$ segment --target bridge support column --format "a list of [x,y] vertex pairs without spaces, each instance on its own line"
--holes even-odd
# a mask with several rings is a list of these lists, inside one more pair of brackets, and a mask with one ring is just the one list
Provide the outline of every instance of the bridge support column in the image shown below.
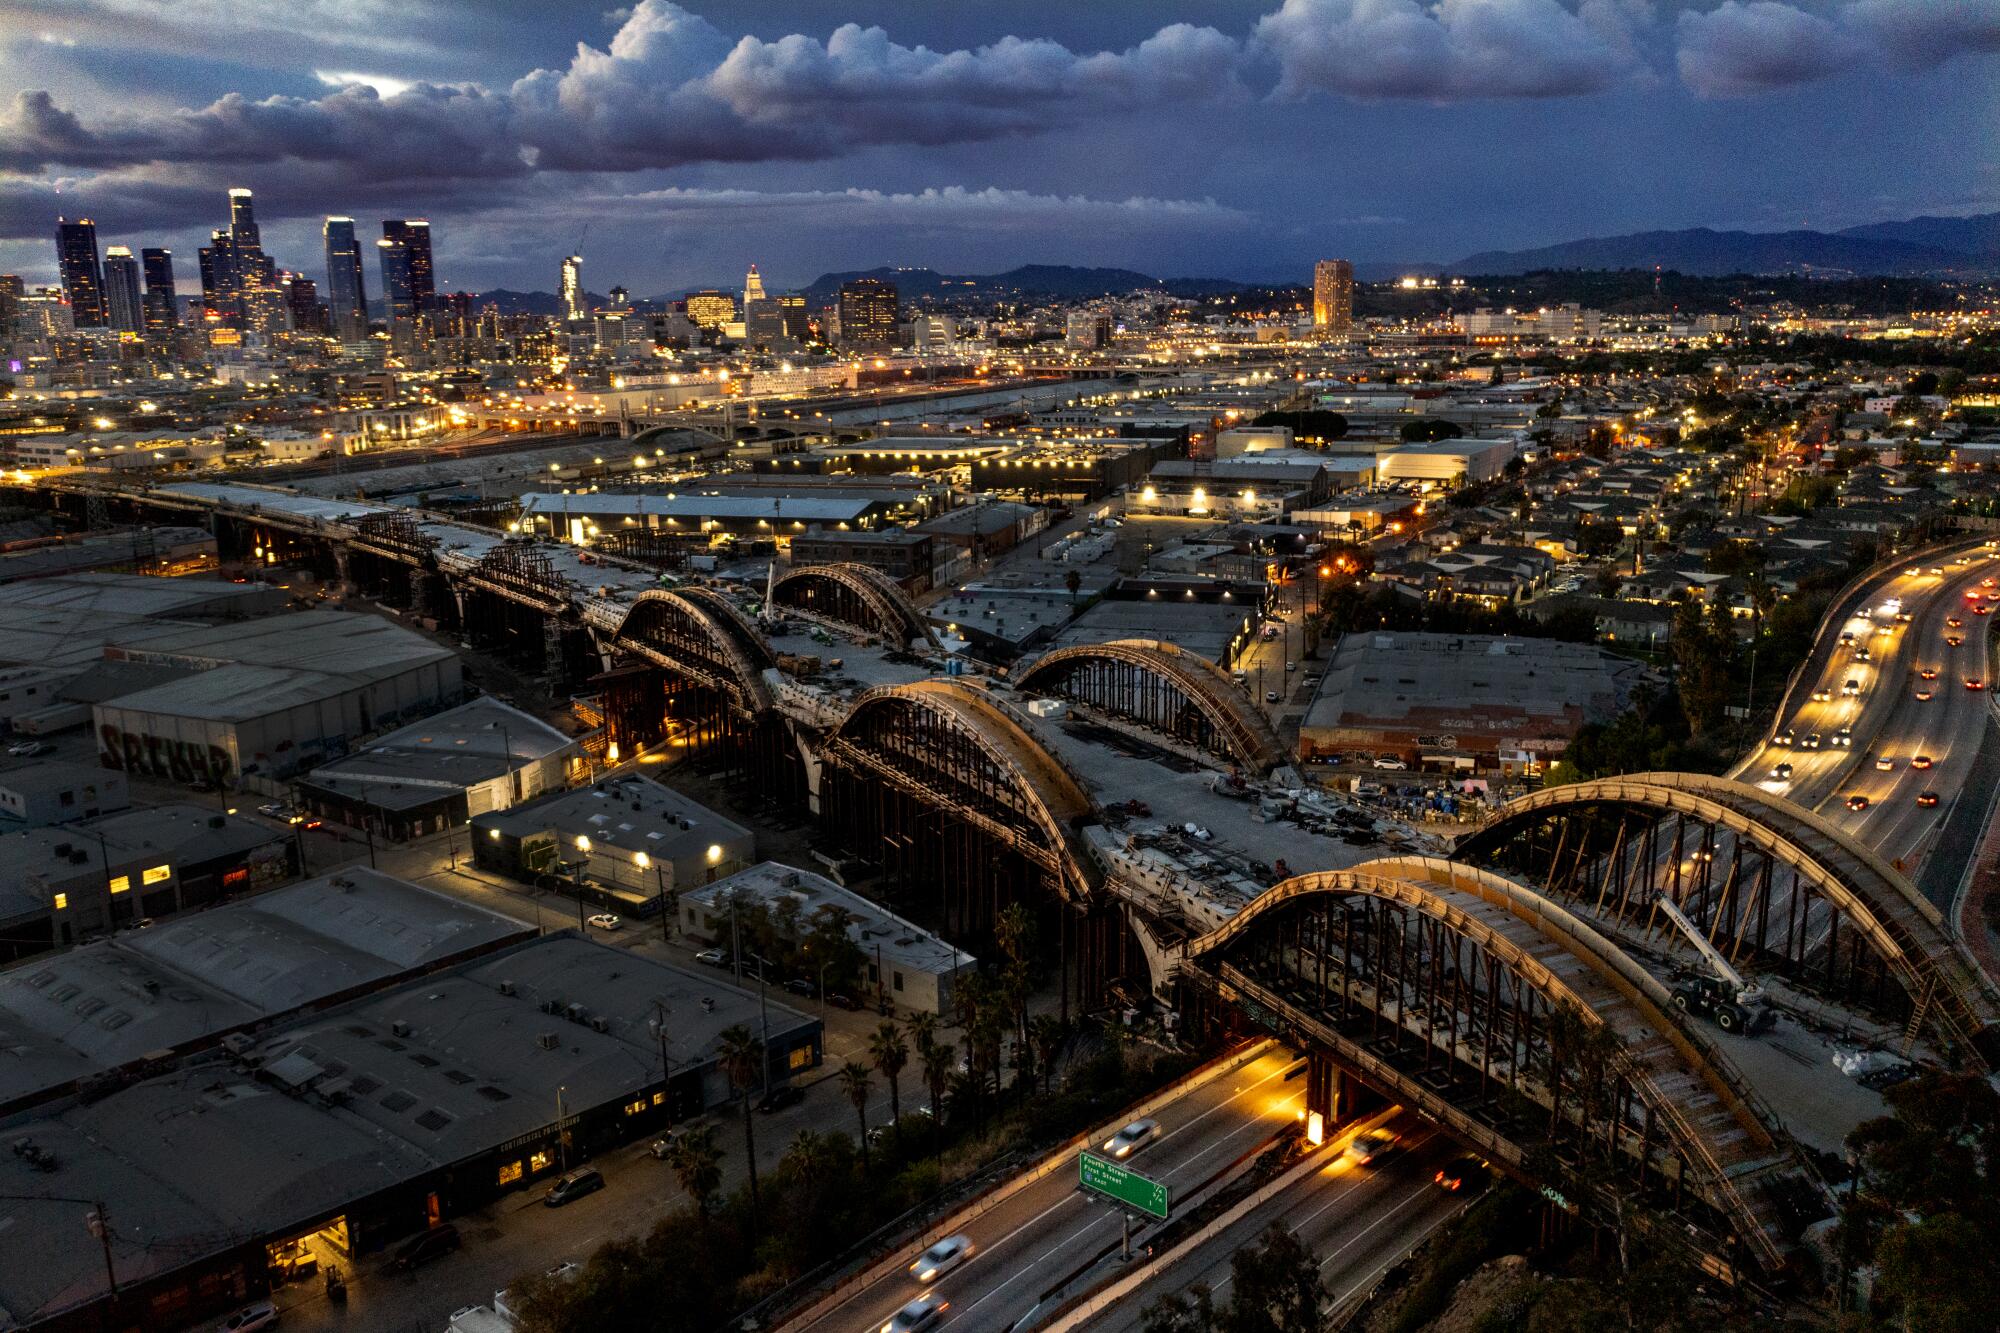
[[553,616],[543,619],[543,642],[544,676],[553,695],[562,693],[568,677],[566,654],[566,636],[561,621]]
[[1319,1112],[1329,1133],[1336,1127],[1356,1119],[1377,1099],[1369,1090],[1323,1051],[1309,1051],[1307,1057],[1305,1097],[1307,1114]]
[[345,545],[335,544],[332,551],[341,593],[343,597],[351,595],[357,591],[351,577],[350,562],[351,552]]
[[409,571],[409,595],[411,616],[421,620],[427,618],[431,615],[430,595],[429,591],[430,577],[426,571],[419,567],[412,567]]

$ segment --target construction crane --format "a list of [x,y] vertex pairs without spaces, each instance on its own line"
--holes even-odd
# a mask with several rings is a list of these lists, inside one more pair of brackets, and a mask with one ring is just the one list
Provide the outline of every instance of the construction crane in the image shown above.
[[1687,937],[1714,975],[1692,977],[1678,983],[1671,992],[1674,1005],[1680,1009],[1700,1014],[1725,1032],[1748,1034],[1770,1024],[1774,1018],[1762,989],[1747,981],[1673,902],[1663,895],[1653,905]]

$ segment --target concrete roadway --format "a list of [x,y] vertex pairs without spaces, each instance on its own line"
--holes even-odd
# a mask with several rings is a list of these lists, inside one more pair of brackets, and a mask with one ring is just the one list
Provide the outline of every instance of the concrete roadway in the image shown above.
[[1230,1299],[1231,1257],[1276,1222],[1288,1228],[1320,1259],[1319,1272],[1335,1308],[1365,1292],[1391,1266],[1468,1199],[1465,1194],[1445,1192],[1433,1182],[1437,1170],[1460,1153],[1454,1142],[1411,1113],[1399,1113],[1386,1124],[1403,1137],[1398,1150],[1372,1166],[1359,1166],[1345,1154],[1246,1215],[1242,1221],[1174,1263],[1132,1299],[1125,1300],[1085,1326],[1097,1333],[1141,1328],[1145,1306],[1163,1296],[1206,1283],[1219,1306]]
[[[1042,1292],[1121,1237],[1121,1222],[1109,1206],[1086,1200],[1076,1188],[1074,1170],[1064,1168],[1027,1187],[964,1229],[977,1248],[973,1258],[935,1284],[952,1306],[946,1317],[953,1333],[1005,1331],[1035,1307]],[[1177,1198],[1296,1119],[1303,1106],[1304,1080],[1284,1078],[1296,1058],[1279,1049],[1204,1085],[1155,1113],[1162,1134],[1132,1157],[1131,1169],[1167,1183]],[[879,1329],[901,1306],[925,1290],[899,1270],[857,1289],[812,1323],[794,1325],[788,1333],[859,1333]]]
[[[1791,730],[1796,744],[1786,748],[1768,740],[1749,753],[1730,774],[1814,810],[1913,874],[1954,798],[1967,783],[1985,731],[1989,708],[1984,690],[1967,689],[1967,678],[1987,684],[1985,641],[1990,617],[1974,614],[1972,593],[1984,604],[1984,593],[2000,591],[2000,564],[1991,552],[1974,548],[1963,565],[1934,557],[1878,578],[1828,619],[1807,669],[1780,714],[1773,735]],[[1860,664],[1837,640],[1843,631],[1868,645],[1873,661]],[[1899,625],[1881,609],[1896,598],[1911,622]],[[1852,728],[1851,748],[1833,748],[1833,736],[1843,728]],[[1927,790],[1939,794],[1937,806],[1919,806],[1916,797]],[[1846,801],[1855,794],[1868,798],[1868,809],[1850,811]],[[1793,764],[1789,781],[1772,776],[1776,763]],[[1929,770],[1913,769],[1910,760],[1919,754],[1931,758]],[[1847,680],[1859,681],[1859,698],[1842,696]],[[1823,738],[1819,750],[1803,748],[1812,732]],[[1825,702],[1810,699],[1815,688],[1831,692]],[[1876,768],[1878,756],[1893,763],[1887,771]],[[1937,672],[1935,681],[1920,678],[1925,669]],[[1855,612],[1870,608],[1867,620]]]

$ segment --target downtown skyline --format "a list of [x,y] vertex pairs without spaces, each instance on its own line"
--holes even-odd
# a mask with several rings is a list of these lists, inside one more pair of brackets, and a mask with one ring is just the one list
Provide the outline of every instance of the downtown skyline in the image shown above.
[[[1985,3],[1653,6],[1532,0],[1206,2],[1068,13],[1044,6],[850,4],[838,29],[814,5],[646,4],[607,15],[329,0],[298,13],[187,4],[161,15],[118,0],[13,8],[21,36],[0,49],[0,76],[20,92],[0,112],[0,270],[52,279],[55,216],[93,216],[104,243],[193,251],[226,187],[255,189],[269,253],[316,276],[324,217],[430,217],[438,228],[438,289],[553,289],[560,259],[581,247],[596,280],[649,294],[711,283],[758,261],[779,289],[830,271],[900,263],[979,273],[1031,262],[1119,265],[1160,274],[1296,281],[1328,252],[1369,263],[1447,263],[1467,253],[1659,227],[1822,228],[2000,206],[1994,118],[2000,9]],[[253,41],[289,26],[299,41]]]

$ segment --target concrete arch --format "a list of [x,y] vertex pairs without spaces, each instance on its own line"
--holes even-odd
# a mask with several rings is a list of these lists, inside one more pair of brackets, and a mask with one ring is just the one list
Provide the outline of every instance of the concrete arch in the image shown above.
[[616,642],[622,648],[733,696],[744,711],[755,713],[770,709],[774,698],[763,673],[776,665],[774,654],[746,617],[724,598],[708,589],[693,586],[676,589],[648,589],[637,597],[616,630]]
[[1948,933],[1940,912],[1904,877],[1866,847],[1822,817],[1747,784],[1712,776],[1665,772],[1636,774],[1547,788],[1509,802],[1490,823],[1460,841],[1455,853],[1459,860],[1486,861],[1552,814],[1606,808],[1622,808],[1684,816],[1726,831],[1800,877],[1856,927],[1906,993],[1917,1019],[1934,1027],[1948,1043],[1975,1056],[1990,1069],[2000,1065],[2000,1001]]
[[[935,648],[938,642],[930,626],[903,588],[874,567],[855,563],[829,563],[796,567],[774,582],[771,599],[779,605],[847,624],[906,646],[919,641]],[[813,604],[822,590],[834,593],[828,600],[833,610]]]
[[[1262,775],[1286,761],[1285,749],[1264,715],[1255,708],[1228,674],[1206,658],[1160,640],[1130,639],[1060,648],[1039,659],[1016,679],[1018,689],[1078,697],[1074,684],[1083,667],[1113,663],[1132,668],[1162,683],[1176,696],[1197,709],[1234,760]],[[1116,708],[1151,726],[1163,720],[1152,716],[1139,699],[1121,702]],[[1078,698],[1087,705],[1106,708],[1106,701]]]
[[[921,789],[938,806],[991,832],[1042,865],[1055,876],[1065,897],[1074,900],[1088,896],[1100,878],[1077,833],[1077,825],[1093,816],[1095,807],[1079,778],[1036,740],[1012,710],[979,688],[957,680],[932,679],[902,685],[878,687],[861,694],[823,746],[823,754],[899,785]],[[869,721],[880,714],[922,712],[941,721],[992,768],[1004,790],[982,793],[974,776],[960,771],[951,754],[922,755],[929,772],[916,768],[911,757],[884,755],[867,733]],[[1035,837],[1023,838],[1023,824]],[[1007,809],[993,808],[994,799]]]
[[[1786,1145],[1743,1090],[1740,1078],[1713,1046],[1675,1021],[1667,988],[1583,920],[1504,876],[1439,858],[1398,856],[1346,869],[1298,876],[1272,887],[1227,924],[1188,944],[1188,967],[1225,996],[1276,1014],[1357,1067],[1362,1076],[1510,1166],[1528,1172],[1530,1149],[1505,1128],[1460,1107],[1441,1088],[1450,1082],[1399,1068],[1382,1053],[1381,1043],[1344,1035],[1230,961],[1231,947],[1285,922],[1288,916],[1334,900],[1374,899],[1428,919],[1472,948],[1465,985],[1476,991],[1480,964],[1497,965],[1520,978],[1551,1007],[1570,1005],[1590,1023],[1608,1029],[1619,1038],[1618,1071],[1629,1084],[1644,1116],[1625,1111],[1610,1125],[1585,1127],[1645,1159],[1645,1136],[1659,1129],[1685,1166],[1687,1182],[1769,1272],[1782,1268],[1788,1243],[1782,1211],[1761,1184],[1796,1169]],[[1456,977],[1423,1004],[1394,1001],[1394,1021],[1438,1024],[1435,1008],[1452,1004]]]

